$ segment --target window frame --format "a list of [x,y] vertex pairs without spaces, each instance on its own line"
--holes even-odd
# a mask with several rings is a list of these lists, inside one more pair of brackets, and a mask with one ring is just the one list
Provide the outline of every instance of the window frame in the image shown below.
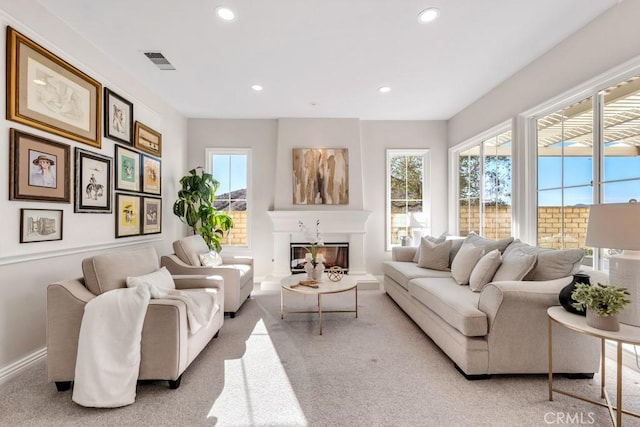
[[[385,200],[385,250],[390,252],[393,246],[401,246],[397,243],[392,243],[391,234],[392,229],[391,224],[391,175],[390,170],[392,156],[421,156],[423,160],[422,189],[422,211],[427,218],[427,222],[431,222],[431,203],[430,178],[430,149],[395,149],[386,149],[385,164],[386,183]],[[425,230],[430,229],[430,224],[426,225]]]
[[213,155],[246,155],[247,159],[247,174],[246,178],[247,182],[246,197],[246,245],[233,245],[223,244],[222,246],[227,253],[242,252],[251,249],[252,245],[251,233],[252,225],[252,209],[251,211],[252,200],[251,196],[252,192],[252,148],[231,148],[209,147],[205,149],[205,170],[213,175]]

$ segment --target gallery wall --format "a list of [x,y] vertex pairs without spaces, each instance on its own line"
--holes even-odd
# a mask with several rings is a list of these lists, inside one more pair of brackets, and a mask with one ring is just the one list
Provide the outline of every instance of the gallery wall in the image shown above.
[[[186,119],[148,90],[107,57],[35,2],[21,2],[2,0],[0,4],[0,45],[5,46],[5,27],[9,25],[34,41],[134,104],[134,117],[161,132],[163,137],[162,164],[162,186],[163,210],[162,233],[141,237],[115,238],[115,214],[73,213],[73,151],[75,146],[113,158],[115,141],[102,137],[102,148],[97,148],[22,124],[6,120],[5,102],[0,103],[0,164],[4,165],[0,180],[0,275],[0,382],[9,377],[23,365],[42,356],[46,346],[46,286],[53,281],[81,276],[81,259],[101,252],[126,250],[141,245],[152,244],[160,254],[171,252],[171,241],[184,235],[184,226],[172,216],[170,203],[176,191],[177,180],[184,174],[186,133]],[[9,131],[10,127],[69,146],[71,151],[71,203],[9,200]],[[63,209],[63,240],[46,242],[19,243],[20,208]],[[5,70],[5,55],[1,54],[0,67]],[[6,90],[3,83],[0,92],[5,100]]]

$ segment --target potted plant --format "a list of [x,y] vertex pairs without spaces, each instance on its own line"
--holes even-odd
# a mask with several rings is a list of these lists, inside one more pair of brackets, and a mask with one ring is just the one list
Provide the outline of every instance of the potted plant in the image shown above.
[[210,249],[219,253],[222,249],[221,240],[225,233],[233,227],[233,219],[224,212],[217,210],[214,205],[216,192],[221,184],[210,174],[205,172],[202,167],[196,167],[178,181],[182,188],[178,192],[178,198],[173,206],[173,213],[177,216],[192,229],[193,234],[200,234]]
[[599,283],[595,285],[590,285],[578,283],[575,290],[570,296],[577,302],[573,304],[576,309],[581,311],[586,309],[587,317],[587,325],[604,330],[615,331],[619,331],[619,323],[616,315],[621,312],[625,306],[631,302],[628,297],[630,295],[626,288],[617,287],[612,285],[603,285]]

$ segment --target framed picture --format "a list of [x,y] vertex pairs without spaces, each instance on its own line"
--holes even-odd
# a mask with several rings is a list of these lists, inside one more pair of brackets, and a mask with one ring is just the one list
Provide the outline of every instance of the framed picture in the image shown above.
[[142,234],[154,234],[161,233],[162,199],[160,198],[156,198],[144,197],[142,205]]
[[140,150],[155,156],[161,157],[162,151],[162,138],[161,134],[140,122],[136,120],[135,125],[135,132],[134,147]]
[[20,243],[26,243],[48,241],[62,240],[63,224],[63,210],[35,209],[20,209]]
[[161,193],[161,160],[155,158],[144,154],[142,156],[142,192],[160,195]]
[[140,182],[140,158],[141,154],[137,152],[116,144],[115,147],[115,189],[139,192],[141,187]]
[[10,129],[10,185],[9,200],[22,200],[45,201],[70,203],[70,146],[16,130]]
[[112,195],[111,172],[112,158],[107,156],[87,151],[77,147],[75,149],[75,195],[74,212],[79,213],[112,213],[112,208],[111,201]]
[[293,148],[293,204],[300,205],[341,205],[349,203],[349,181],[348,158],[348,149],[300,148]]
[[105,87],[104,90],[104,127],[105,131],[104,136],[129,145],[133,145],[133,104],[129,101]]
[[97,81],[79,70],[10,27],[7,27],[7,119],[21,123],[96,147],[101,148],[101,107],[102,85]]
[[117,238],[140,235],[141,231],[141,221],[140,217],[141,207],[141,196],[118,193],[116,193],[116,213],[115,236]]

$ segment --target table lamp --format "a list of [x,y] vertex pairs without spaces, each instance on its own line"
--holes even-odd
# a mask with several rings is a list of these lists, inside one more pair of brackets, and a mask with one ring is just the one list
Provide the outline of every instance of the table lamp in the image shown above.
[[626,288],[630,294],[631,304],[625,307],[618,317],[621,323],[640,327],[640,203],[633,199],[628,203],[595,204],[591,206],[589,216],[585,246],[614,249],[622,249],[623,253],[610,256],[609,261],[609,282],[613,285]]
[[412,232],[413,246],[419,246],[420,240],[423,236],[423,229],[427,227],[428,223],[426,217],[423,213],[419,212],[414,212],[410,214],[409,228],[413,231]]

